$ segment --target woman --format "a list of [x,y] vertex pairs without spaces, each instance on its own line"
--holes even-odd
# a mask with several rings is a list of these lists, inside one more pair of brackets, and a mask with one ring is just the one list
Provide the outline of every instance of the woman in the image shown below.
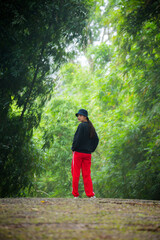
[[78,198],[79,194],[78,191],[78,187],[80,174],[80,170],[82,167],[82,173],[84,185],[85,192],[88,197],[91,198],[95,198],[95,194],[93,191],[93,187],[91,177],[91,153],[94,152],[98,144],[99,140],[96,131],[88,117],[88,112],[84,109],[80,109],[75,115],[81,123],[79,125],[76,132],[75,133],[72,146],[73,156],[71,169],[72,175],[72,186],[73,188],[72,193],[75,198]]

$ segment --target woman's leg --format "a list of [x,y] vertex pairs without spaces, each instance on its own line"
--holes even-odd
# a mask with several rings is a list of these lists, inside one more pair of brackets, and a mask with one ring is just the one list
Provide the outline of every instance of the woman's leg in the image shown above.
[[91,176],[91,154],[89,154],[83,153],[82,168],[82,173],[84,185],[85,192],[88,197],[91,197],[95,195],[95,193],[93,191],[93,186]]
[[78,197],[79,196],[78,189],[79,182],[80,172],[81,167],[82,163],[81,153],[77,152],[73,152],[72,164],[71,168],[72,176],[72,195],[73,193],[74,197]]

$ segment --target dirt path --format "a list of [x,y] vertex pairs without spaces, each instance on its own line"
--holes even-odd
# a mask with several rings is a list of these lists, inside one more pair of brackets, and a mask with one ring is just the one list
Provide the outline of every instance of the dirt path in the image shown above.
[[6,240],[10,239],[17,240],[25,240],[44,239],[48,240],[59,239],[80,240],[87,239],[92,240],[106,239],[129,240],[129,239],[136,240],[153,240],[151,239],[160,240],[160,201],[131,200],[113,199],[81,199],[39,198],[18,198],[6,199],[0,199],[0,240]]

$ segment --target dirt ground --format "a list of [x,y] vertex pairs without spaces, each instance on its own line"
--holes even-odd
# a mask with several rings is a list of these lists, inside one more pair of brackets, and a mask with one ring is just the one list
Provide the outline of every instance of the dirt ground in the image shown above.
[[81,198],[83,199],[53,198],[5,198],[0,200],[0,240],[6,240],[10,239],[17,240],[38,240],[36,239],[45,240],[61,239],[78,240],[88,239],[91,240],[107,239],[130,240],[160,240],[160,202],[158,201],[136,200],[99,198],[95,199]]

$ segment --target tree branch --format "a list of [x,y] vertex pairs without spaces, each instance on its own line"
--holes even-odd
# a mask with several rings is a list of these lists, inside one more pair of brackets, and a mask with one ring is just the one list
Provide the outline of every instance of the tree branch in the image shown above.
[[22,121],[24,114],[27,108],[27,105],[29,101],[29,99],[31,95],[35,82],[36,81],[39,68],[39,64],[38,63],[34,74],[34,75],[31,85],[31,87],[30,87],[28,95],[25,103],[24,106],[23,110],[20,117],[20,121]]

